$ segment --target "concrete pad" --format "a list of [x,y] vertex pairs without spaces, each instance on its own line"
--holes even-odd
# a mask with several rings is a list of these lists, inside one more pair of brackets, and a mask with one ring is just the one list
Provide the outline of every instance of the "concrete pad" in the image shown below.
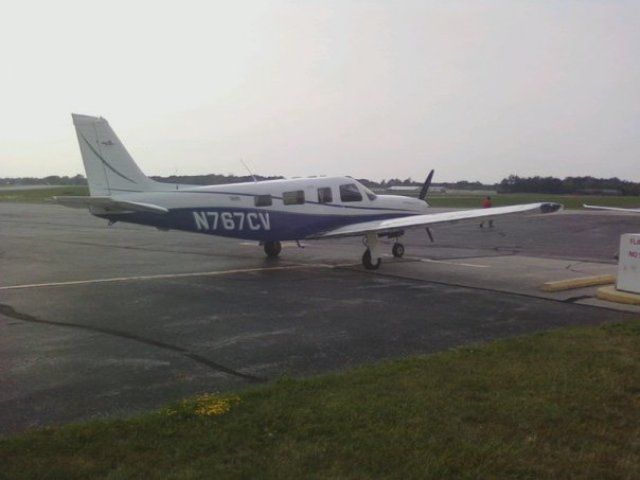
[[406,261],[385,263],[378,272],[383,275],[390,275],[418,280],[445,283],[512,293],[516,293],[559,300],[565,300],[575,296],[575,292],[558,291],[548,292],[540,292],[540,285],[550,278],[557,278],[571,280],[584,277],[585,275],[594,276],[614,275],[616,266],[601,263],[581,262],[547,258],[540,258],[517,255],[496,257],[477,257],[472,259],[439,261],[412,258]]

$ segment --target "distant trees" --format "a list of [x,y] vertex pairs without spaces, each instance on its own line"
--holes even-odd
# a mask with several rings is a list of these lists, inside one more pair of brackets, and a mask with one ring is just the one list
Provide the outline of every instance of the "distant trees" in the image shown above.
[[[177,183],[199,185],[206,185],[223,184],[247,182],[253,182],[253,176],[236,176],[231,174],[227,175],[217,174],[209,174],[207,175],[190,175],[192,176],[182,175],[178,176],[174,175],[168,177],[152,176],[151,178],[157,181],[168,183]],[[267,176],[255,175],[256,180],[260,181],[265,180],[272,180],[285,178],[281,176]]]
[[373,182],[369,182],[376,186],[382,188],[387,188],[395,186],[420,186],[424,182],[418,182],[414,181],[410,178],[403,180],[396,178],[392,178],[388,180],[383,180],[379,183]]
[[640,195],[640,183],[622,180],[616,177],[607,179],[588,176],[582,177],[567,177],[563,179],[552,177],[520,177],[516,175],[511,175],[498,183],[498,191],[502,193],[536,193],[559,194],[600,194],[623,195]]
[[6,178],[0,178],[0,186],[29,185],[87,185],[86,179],[83,175],[79,174],[72,177],[66,176],[49,176],[42,178],[28,177]]
[[[433,184],[454,190],[475,190],[496,189],[502,193],[535,193],[558,194],[603,194],[633,196],[640,196],[640,183],[623,180],[616,177],[606,179],[588,176],[580,177],[567,177],[563,179],[552,177],[520,177],[516,175],[511,175],[497,184],[484,184],[478,181],[460,181]],[[163,177],[155,176],[150,178],[162,182],[201,185],[224,184],[254,181],[251,176],[243,176],[215,174],[206,175],[176,176]],[[19,185],[87,185],[86,177],[79,174],[72,177],[66,176],[49,176],[42,178],[27,177],[13,178],[0,178],[0,186]],[[379,182],[366,179],[357,179],[368,188],[384,189],[396,186],[411,186],[418,187],[423,184],[423,180],[418,181],[408,178],[402,180],[397,177]],[[281,176],[266,176],[256,175],[256,180],[271,180],[285,178]]]

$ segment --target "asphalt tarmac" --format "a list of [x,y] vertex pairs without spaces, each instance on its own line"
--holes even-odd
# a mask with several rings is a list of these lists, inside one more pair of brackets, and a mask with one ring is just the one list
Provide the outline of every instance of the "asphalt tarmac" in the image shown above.
[[555,275],[578,275],[584,272],[614,272],[619,234],[638,231],[640,216],[566,212],[556,215],[497,221],[494,230],[480,229],[475,224],[433,228],[436,243],[431,244],[423,231],[412,232],[403,239],[407,252],[403,260],[386,257],[379,272],[364,272],[359,264],[363,248],[359,239],[303,243],[304,249],[287,243],[279,260],[267,261],[258,245],[236,240],[117,224],[111,227],[86,212],[52,205],[0,204],[0,435],[8,435],[29,428],[94,418],[131,416],[192,394],[258,386],[285,376],[305,376],[408,355],[425,354],[473,343],[572,325],[589,325],[640,318],[639,313],[614,310],[615,306],[593,303],[591,290],[557,296],[540,294],[536,288],[539,281]]

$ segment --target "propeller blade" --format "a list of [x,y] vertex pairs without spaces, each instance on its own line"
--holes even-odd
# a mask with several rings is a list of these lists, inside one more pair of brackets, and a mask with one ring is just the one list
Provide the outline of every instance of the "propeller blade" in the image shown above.
[[432,169],[429,173],[426,179],[418,197],[421,200],[425,200],[427,194],[431,184],[432,179],[434,174],[434,170]]

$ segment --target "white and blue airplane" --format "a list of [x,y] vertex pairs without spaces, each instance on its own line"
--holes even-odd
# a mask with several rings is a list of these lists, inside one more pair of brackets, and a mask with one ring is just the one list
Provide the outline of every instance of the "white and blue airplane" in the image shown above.
[[381,265],[380,236],[396,239],[392,252],[395,257],[403,257],[404,248],[399,239],[407,229],[423,228],[431,238],[429,226],[492,218],[507,214],[552,213],[563,207],[554,203],[536,203],[494,208],[429,214],[429,206],[425,200],[434,171],[428,176],[418,198],[376,194],[351,177],[320,177],[202,186],[157,182],[145,176],[104,118],[72,114],[89,186],[90,196],[55,196],[56,201],[65,206],[88,208],[93,215],[108,220],[110,224],[120,221],[152,226],[162,230],[171,229],[258,241],[268,257],[277,257],[281,250],[281,242],[354,236],[363,237],[366,248],[361,260],[366,269],[376,269]]

